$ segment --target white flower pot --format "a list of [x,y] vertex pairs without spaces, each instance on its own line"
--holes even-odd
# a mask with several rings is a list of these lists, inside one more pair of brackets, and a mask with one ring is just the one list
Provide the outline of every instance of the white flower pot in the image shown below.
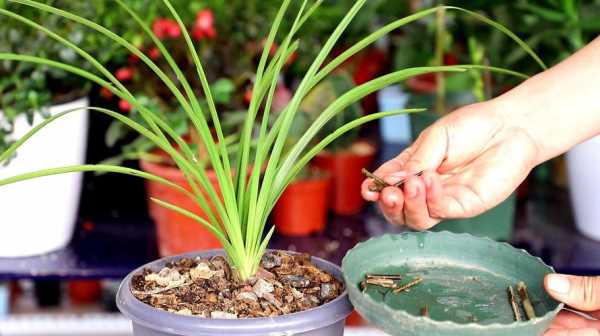
[[[73,232],[78,210],[82,180],[82,172],[34,179],[0,187],[0,257],[22,257],[42,254],[65,247],[69,242]],[[88,126],[88,111],[83,110],[68,114],[49,124],[30,139],[18,150],[17,155],[8,166],[0,166],[0,179],[46,168],[83,164],[85,160]],[[88,106],[88,98],[82,98],[68,103],[55,105],[50,108],[51,116],[75,108]],[[23,117],[16,121],[13,137],[18,140],[32,128]],[[38,124],[44,119],[37,115],[34,124]]]
[[[405,145],[411,142],[411,137],[410,120],[408,115],[398,115],[394,116],[391,116],[380,119],[380,131],[383,142],[393,144],[400,144]],[[383,112],[404,109],[406,106],[409,96],[404,92],[402,90],[400,86],[396,85],[383,88],[378,94],[378,98],[379,110]]]
[[596,240],[600,240],[600,135],[575,147],[567,153],[567,165],[571,199],[577,228],[582,233],[588,237]]

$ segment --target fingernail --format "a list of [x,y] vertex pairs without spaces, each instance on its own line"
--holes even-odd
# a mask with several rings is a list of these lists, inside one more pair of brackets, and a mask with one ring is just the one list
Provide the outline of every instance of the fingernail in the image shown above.
[[570,284],[569,279],[565,276],[557,274],[552,274],[548,276],[548,289],[558,294],[568,294],[570,289]]
[[408,196],[409,198],[413,198],[417,197],[418,193],[419,193],[419,189],[418,185],[414,184],[411,184],[407,186],[408,188]]

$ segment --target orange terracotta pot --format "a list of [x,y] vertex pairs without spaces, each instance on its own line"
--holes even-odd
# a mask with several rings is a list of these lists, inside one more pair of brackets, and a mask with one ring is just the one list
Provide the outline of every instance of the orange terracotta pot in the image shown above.
[[365,142],[359,142],[352,146],[361,150],[342,152],[338,153],[324,152],[316,156],[313,160],[313,166],[328,171],[332,177],[332,199],[330,203],[332,210],[339,215],[353,215],[361,212],[366,204],[361,194],[361,185],[364,178],[362,174],[362,168],[368,168],[373,164],[376,152],[375,146]]
[[354,311],[346,318],[346,325],[356,327],[360,326],[364,326],[368,324],[356,310],[352,310]]
[[68,290],[69,296],[71,303],[76,304],[87,304],[96,302],[100,299],[102,292],[102,287],[100,281],[96,280],[74,280],[68,282]]
[[288,236],[307,236],[311,234],[323,232],[326,226],[329,194],[331,186],[331,178],[327,175],[312,179],[295,181],[288,186],[276,204],[273,211],[273,218],[277,231],[282,234]]
[[[167,209],[150,200],[150,197],[160,199],[190,211],[204,219],[208,219],[206,213],[190,198],[162,184],[152,181],[147,181],[146,185],[148,200],[149,212],[156,225],[158,247],[160,256],[169,256],[189,252],[221,248],[221,244],[215,236],[199,223],[172,210]],[[140,160],[140,167],[147,172],[164,178],[178,184],[191,191],[191,188],[182,172],[175,167]],[[214,171],[206,171],[210,182],[219,193],[218,181]],[[209,201],[209,206],[214,210],[215,206]]]

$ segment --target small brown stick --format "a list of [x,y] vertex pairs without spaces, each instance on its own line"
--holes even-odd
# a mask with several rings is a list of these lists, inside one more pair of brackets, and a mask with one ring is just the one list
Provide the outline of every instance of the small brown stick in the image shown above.
[[400,293],[407,290],[423,281],[424,280],[420,277],[418,277],[408,283],[393,290],[395,291],[392,291],[396,294]]
[[394,281],[395,280],[389,279],[370,278],[365,281],[369,285],[374,285],[382,287],[391,288],[395,288],[397,287]]
[[[381,192],[384,188],[389,187],[394,187],[399,188],[406,182],[408,178],[405,178],[392,185],[389,184],[382,179],[371,173],[365,169],[363,167],[362,172],[367,178],[369,178],[373,179],[373,181],[374,185],[369,186],[369,191],[376,192]],[[415,176],[420,176],[424,173],[421,171],[415,174],[413,175]]]
[[[404,178],[406,179],[403,179],[393,185],[395,187],[399,187],[403,185],[406,181],[409,178]],[[413,175],[414,176],[419,177],[423,175],[424,171],[420,171]]]
[[391,186],[382,179],[363,168],[362,171],[363,175],[364,175],[368,178],[372,178],[374,185],[369,186],[369,190],[375,192],[379,192],[385,188]]
[[366,277],[368,279],[386,279],[397,280],[401,280],[403,276],[399,275],[389,275],[371,274],[367,274]]
[[190,282],[186,283],[182,283],[169,286],[161,288],[157,288],[149,291],[142,291],[132,290],[132,293],[136,295],[154,295],[158,294],[177,288],[189,285],[192,283]]
[[428,305],[425,305],[425,306],[421,308],[421,316],[428,317],[429,317],[429,310]]
[[507,290],[508,294],[509,301],[511,305],[514,315],[515,322],[516,321],[521,321],[521,316],[518,305],[516,301],[516,297],[513,289],[512,286],[508,286]]
[[528,319],[528,320],[535,319],[536,317],[535,311],[531,302],[529,296],[526,284],[522,281],[518,283],[517,287],[523,308]]
[[360,284],[360,288],[363,294],[364,293],[365,293],[368,287],[368,285],[366,281],[362,281]]

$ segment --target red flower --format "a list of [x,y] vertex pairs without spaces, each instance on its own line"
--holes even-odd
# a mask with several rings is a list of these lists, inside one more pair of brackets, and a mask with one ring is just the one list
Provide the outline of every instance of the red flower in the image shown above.
[[124,112],[129,112],[131,110],[131,106],[129,102],[125,100],[121,99],[118,104],[120,110],[122,110]]
[[158,48],[154,47],[148,51],[148,53],[149,57],[154,60],[158,59],[160,56],[160,52]]
[[192,30],[192,35],[194,39],[199,40],[206,38],[212,39],[216,37],[217,33],[214,24],[214,16],[213,12],[209,9],[205,9],[198,12]]
[[[269,52],[269,56],[273,57],[276,54],[279,47],[277,43],[276,42],[272,42]],[[264,49],[266,45],[266,39],[263,39],[261,42],[260,47],[261,45],[261,49]],[[262,52],[262,50],[259,51]]]
[[[130,64],[135,64],[139,62],[140,60],[140,59],[136,54],[132,54],[128,56],[128,60]],[[142,46],[137,48],[141,50],[139,51],[143,51],[143,50]]]
[[[269,56],[274,57],[276,54],[279,48],[279,46],[276,42],[272,42],[271,46],[269,50]],[[291,53],[286,61],[285,65],[291,65],[297,58],[298,57],[297,52],[295,52],[295,51]],[[265,48],[266,44],[266,39],[263,39],[260,44],[261,50],[258,50],[259,53],[262,53],[262,50]]]
[[170,38],[178,38],[181,34],[181,30],[177,22],[172,19],[160,18],[155,20],[152,27],[153,32],[159,39]]
[[100,90],[100,94],[103,98],[108,100],[112,98],[113,97],[113,93],[108,89],[106,87],[102,87]]
[[291,91],[283,83],[277,84],[277,86],[273,100],[272,105],[273,110],[277,112],[283,111],[293,97]]
[[117,69],[117,71],[115,73],[115,77],[120,81],[130,81],[133,77],[133,69],[128,67],[124,67]]
[[287,64],[288,66],[295,62],[295,61],[298,57],[297,52],[293,52],[288,58],[286,62],[286,66]]
[[458,60],[456,56],[455,55],[450,53],[446,53],[443,58],[445,59],[443,61],[445,65],[456,65],[458,64]]
[[373,79],[382,72],[384,66],[386,61],[386,55],[381,50],[374,48],[367,50],[360,60],[355,71],[353,75],[354,82],[359,85],[367,82]]
[[247,89],[244,95],[244,102],[246,105],[250,105],[251,99],[252,101],[253,92],[251,88]]

